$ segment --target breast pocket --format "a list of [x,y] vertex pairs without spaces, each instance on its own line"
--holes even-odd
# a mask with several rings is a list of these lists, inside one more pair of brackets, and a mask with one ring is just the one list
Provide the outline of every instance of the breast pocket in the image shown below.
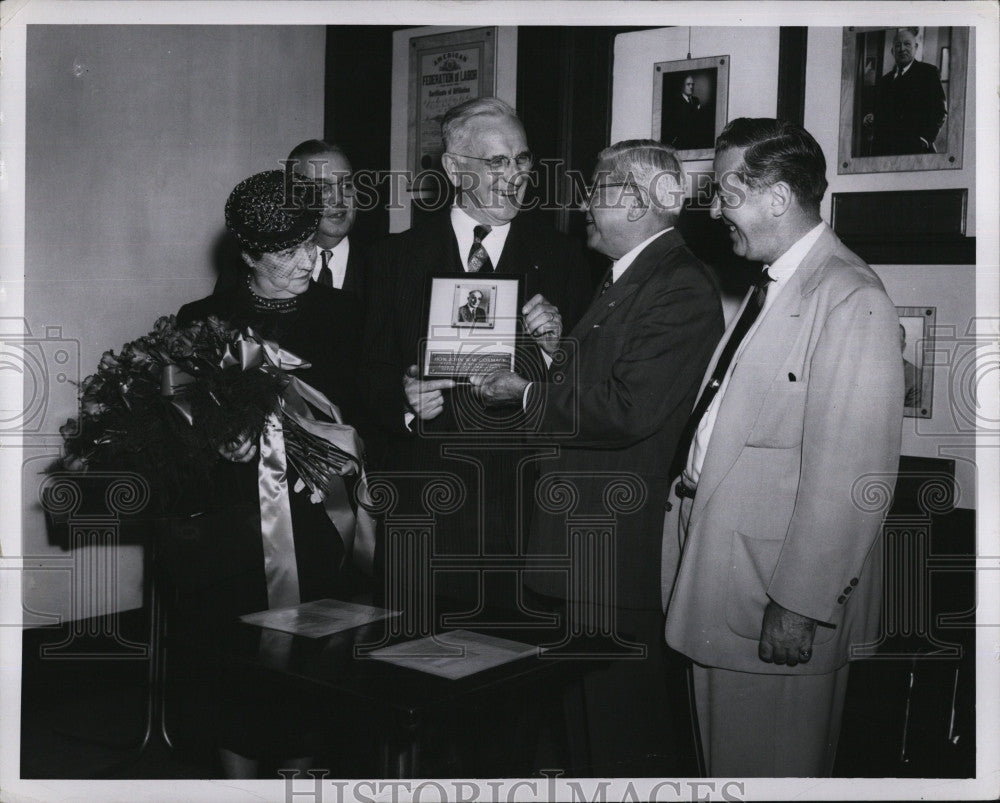
[[807,387],[805,382],[787,382],[771,388],[762,405],[757,419],[747,441],[747,446],[770,448],[792,448],[801,445]]

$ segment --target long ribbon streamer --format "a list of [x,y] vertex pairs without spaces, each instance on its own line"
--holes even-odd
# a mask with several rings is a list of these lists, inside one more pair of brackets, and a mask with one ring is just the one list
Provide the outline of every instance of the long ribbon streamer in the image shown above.
[[[338,408],[320,391],[294,376],[287,376],[287,382],[279,398],[279,406],[283,415],[290,417],[305,430],[329,443],[349,456],[342,470],[344,476],[357,476],[354,495],[360,506],[355,513],[343,475],[332,477],[323,502],[325,512],[340,534],[344,544],[346,558],[352,559],[354,566],[368,575],[372,575],[375,540],[375,523],[364,507],[372,505],[363,465],[363,444],[356,430],[345,424]],[[227,345],[220,366],[240,365],[242,371],[255,369],[288,371],[311,366],[307,361],[256,334],[250,327],[231,346]],[[332,419],[333,423],[317,420],[310,406]]]
[[301,602],[287,480],[287,465],[280,418],[276,413],[270,413],[260,436],[260,459],[258,463],[258,483],[264,563],[269,609],[295,605]]

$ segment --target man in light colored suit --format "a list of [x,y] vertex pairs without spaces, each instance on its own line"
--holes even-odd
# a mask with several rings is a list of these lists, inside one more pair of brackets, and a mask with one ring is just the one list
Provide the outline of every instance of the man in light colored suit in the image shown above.
[[[663,619],[658,579],[662,501],[668,489],[670,460],[692,406],[702,372],[724,327],[716,277],[688,248],[675,226],[684,201],[684,177],[675,149],[651,140],[626,140],[601,151],[585,206],[588,246],[614,260],[604,283],[567,339],[546,341],[556,359],[545,382],[534,382],[509,371],[471,379],[488,403],[517,401],[540,415],[539,436],[572,433],[555,439],[560,452],[542,465],[527,550],[538,566],[525,572],[530,604],[581,618],[569,628],[589,622],[614,623],[617,632],[642,646],[639,650],[587,675],[583,681],[592,765],[586,772],[604,776],[654,776],[690,774],[682,763],[688,720],[683,692],[671,695],[667,675],[676,673],[662,639]],[[614,555],[614,562],[594,564],[583,582],[574,583],[565,568],[547,569],[544,562],[566,556],[585,564],[590,553],[579,546],[599,536],[579,522],[584,515],[613,518],[613,535],[593,549]],[[566,488],[580,501],[572,510],[555,500]],[[635,504],[622,503],[619,510],[610,499],[618,495],[630,497]],[[537,313],[528,302],[524,315],[531,322]]]
[[664,531],[662,589],[667,608],[666,641],[692,659],[694,698],[707,773],[714,776],[823,776],[832,773],[852,647],[877,640],[881,594],[881,526],[884,508],[867,504],[866,481],[892,484],[897,470],[901,432],[903,385],[896,312],[875,272],[844,246],[819,217],[819,204],[826,189],[825,160],[817,142],[800,126],[775,120],[742,118],[729,123],[716,142],[716,192],[710,212],[727,226],[735,254],[766,266],[716,350],[673,466],[681,472],[669,495]]

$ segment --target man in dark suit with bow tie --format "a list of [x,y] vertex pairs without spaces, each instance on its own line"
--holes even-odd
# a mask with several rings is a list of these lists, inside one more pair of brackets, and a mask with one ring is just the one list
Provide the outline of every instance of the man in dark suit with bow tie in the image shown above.
[[[581,248],[566,237],[520,214],[532,161],[523,126],[509,105],[495,98],[479,98],[452,108],[442,120],[443,166],[456,191],[454,206],[375,246],[371,255],[362,363],[370,414],[377,419],[378,435],[368,445],[373,484],[385,475],[397,494],[396,512],[433,518],[432,559],[449,563],[435,568],[432,580],[436,610],[515,609],[520,581],[517,564],[524,553],[524,526],[532,501],[522,488],[532,467],[525,436],[526,419],[517,403],[498,411],[489,410],[465,387],[449,379],[421,380],[418,375],[419,344],[426,335],[425,289],[429,274],[443,272],[487,273],[521,278],[526,305],[522,311],[524,337],[517,350],[516,363],[537,374],[545,366],[537,343],[560,335],[563,327],[575,323],[589,293]],[[436,477],[456,490],[458,502],[434,507],[436,497],[421,490]],[[387,566],[387,582],[399,582],[400,569]],[[426,588],[420,602],[430,605]]]
[[[611,622],[618,637],[641,647],[634,655],[618,655],[604,671],[591,673],[584,679],[593,774],[615,776],[683,774],[690,769],[674,762],[687,745],[677,742],[687,716],[686,704],[669,699],[659,584],[662,504],[668,490],[670,460],[694,402],[699,378],[724,327],[715,275],[693,255],[674,226],[684,202],[684,178],[674,149],[650,139],[616,143],[600,153],[586,205],[588,246],[615,260],[600,290],[569,336],[557,345],[569,354],[540,382],[514,373],[500,372],[473,379],[481,395],[493,404],[519,400],[541,416],[541,432],[575,434],[557,439],[559,454],[544,464],[529,539],[529,555],[537,559],[569,556],[584,563],[591,548],[613,558],[594,565],[585,583],[572,582],[573,568],[527,571],[526,582],[542,606],[597,622]],[[600,539],[587,522],[612,520],[604,540],[582,549],[587,539]],[[565,493],[578,501],[572,510],[559,502]]]
[[947,105],[939,71],[934,65],[915,59],[920,47],[919,29],[914,27],[898,28],[894,36],[892,50],[895,68],[879,78],[876,87],[874,111],[864,117],[863,124],[872,128],[872,156],[935,153],[934,142],[947,116]]

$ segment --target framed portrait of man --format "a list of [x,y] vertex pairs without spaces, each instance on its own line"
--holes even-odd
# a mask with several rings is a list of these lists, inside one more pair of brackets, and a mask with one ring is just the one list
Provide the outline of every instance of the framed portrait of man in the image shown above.
[[488,373],[497,370],[513,370],[516,343],[519,331],[522,289],[520,276],[499,276],[495,274],[441,273],[428,278],[426,310],[426,336],[421,343],[420,361],[423,379],[450,378],[463,383],[473,374]]
[[842,174],[962,168],[963,157],[967,72],[970,29],[965,27],[916,26],[892,28],[854,27],[844,28],[838,173]]
[[715,138],[725,125],[727,117],[729,56],[712,57],[661,62],[654,64],[654,81],[651,137],[675,148],[683,160],[709,159],[713,156]]
[[900,347],[904,370],[905,397],[904,404],[904,417],[932,418],[933,386],[933,363],[926,357],[934,352],[934,326],[936,315],[936,307],[896,307],[899,318]]

